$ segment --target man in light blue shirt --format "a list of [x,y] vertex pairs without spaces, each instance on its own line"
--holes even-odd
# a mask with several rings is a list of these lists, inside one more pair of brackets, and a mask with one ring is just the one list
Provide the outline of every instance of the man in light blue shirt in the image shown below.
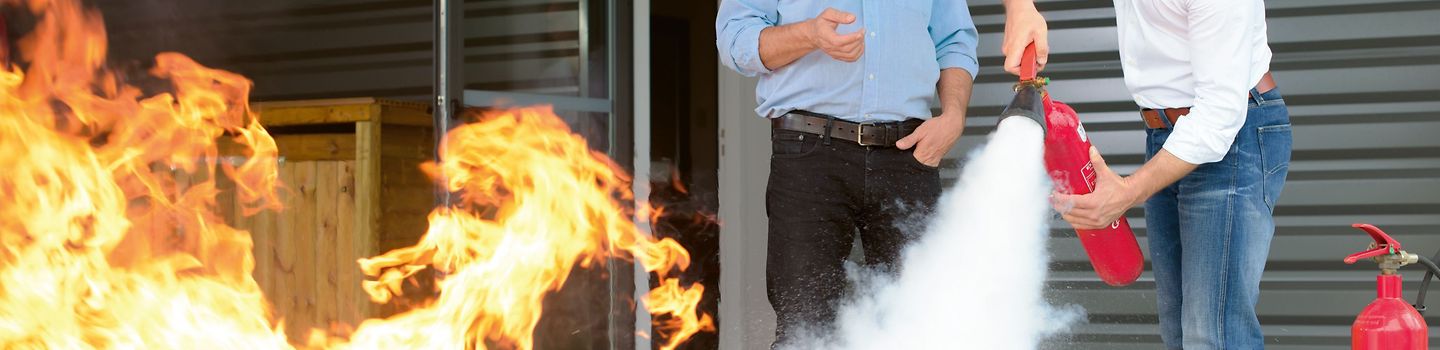
[[[717,46],[721,63],[745,76],[759,76],[756,113],[772,122],[772,161],[766,201],[769,224],[767,295],[777,314],[777,345],[793,340],[802,332],[825,330],[835,319],[835,306],[845,290],[844,264],[856,233],[860,234],[867,266],[891,271],[908,234],[899,227],[922,221],[941,193],[937,165],[963,131],[965,112],[978,64],[975,53],[978,37],[965,0],[840,0],[834,1],[722,0],[716,21]],[[931,106],[939,104],[941,115],[932,117]]]

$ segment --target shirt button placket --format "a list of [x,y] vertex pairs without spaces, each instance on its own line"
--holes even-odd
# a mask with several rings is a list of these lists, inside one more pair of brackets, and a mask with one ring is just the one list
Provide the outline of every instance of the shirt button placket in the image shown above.
[[[879,104],[880,86],[876,82],[876,74],[878,65],[883,59],[880,47],[877,42],[870,40],[865,40],[866,50],[864,60],[864,65],[866,73],[866,79],[863,83],[862,110],[865,121],[873,121],[872,113]],[[866,20],[865,27],[869,29],[877,28],[884,23],[883,15],[879,10],[876,1],[861,1]],[[869,36],[874,39],[876,31],[871,30]]]

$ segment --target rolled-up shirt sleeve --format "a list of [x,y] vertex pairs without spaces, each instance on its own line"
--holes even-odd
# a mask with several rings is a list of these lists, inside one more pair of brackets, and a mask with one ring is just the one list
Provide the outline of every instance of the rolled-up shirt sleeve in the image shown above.
[[761,31],[766,28],[777,24],[779,19],[777,8],[779,0],[723,0],[719,6],[716,22],[716,44],[722,64],[731,69],[747,77],[771,73],[764,65],[759,55],[759,42]]
[[1187,163],[1201,164],[1219,161],[1225,157],[1246,118],[1248,93],[1263,72],[1253,72],[1252,59],[1256,53],[1253,32],[1257,21],[1263,21],[1263,9],[1250,2],[1260,0],[1192,0],[1189,11],[1189,36],[1192,55],[1191,62],[1195,84],[1195,102],[1188,115],[1179,119],[1163,148]]
[[960,68],[969,72],[972,77],[977,75],[979,66],[977,58],[976,49],[979,39],[977,30],[969,12],[967,2],[962,0],[935,0],[929,24],[931,36],[935,44],[936,56],[940,69],[955,68]]

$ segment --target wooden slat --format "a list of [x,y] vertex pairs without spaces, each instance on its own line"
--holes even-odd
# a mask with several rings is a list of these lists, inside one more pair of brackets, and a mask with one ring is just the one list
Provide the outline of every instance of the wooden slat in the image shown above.
[[354,159],[355,154],[354,147],[355,134],[300,134],[298,135],[276,135],[275,138],[280,155],[291,161],[330,160],[345,160]]
[[[272,135],[277,147],[278,155],[289,161],[337,160],[344,160],[355,159],[355,134],[319,133],[321,134],[284,134]],[[216,142],[220,154],[228,156],[245,156],[244,149],[229,138],[222,138]]]
[[[275,285],[276,265],[276,250],[278,235],[276,221],[279,215],[274,211],[266,210],[247,217],[240,211],[235,214],[240,222],[250,230],[252,238],[256,241],[253,251],[256,261],[256,269],[254,274],[272,307],[271,315],[274,320],[279,320],[278,308],[273,308],[279,299],[278,289]],[[242,205],[237,198],[236,207]],[[281,167],[281,175],[285,168]]]
[[[278,317],[283,320],[283,325],[291,339],[298,339],[296,329],[303,327],[303,321],[296,310],[298,296],[293,293],[296,287],[291,278],[294,267],[295,245],[286,241],[296,236],[294,222],[298,219],[295,215],[274,214],[272,233],[267,249],[271,251],[273,264],[268,271],[269,288],[272,304]],[[302,200],[299,189],[304,185],[296,181],[296,163],[286,162],[279,169],[281,183],[286,184],[287,190],[281,192],[286,213],[296,210]]]
[[266,126],[284,126],[347,123],[372,120],[371,105],[367,104],[353,104],[351,105],[331,105],[307,107],[291,107],[259,108],[260,118],[261,123]]
[[343,123],[371,120],[382,113],[386,116],[385,123],[399,125],[429,127],[434,123],[428,112],[428,105],[422,102],[363,97],[357,98],[319,99],[288,101],[264,102],[255,104],[255,110],[259,111],[262,124],[266,126],[282,126]]
[[355,191],[354,196],[353,236],[352,249],[357,257],[367,257],[374,253],[381,220],[380,206],[381,202],[380,192],[381,180],[380,145],[382,133],[380,121],[356,122],[356,151],[357,156],[353,174]]
[[[390,214],[427,214],[435,207],[434,186],[387,186],[382,189],[381,196],[385,199],[382,208],[382,212],[388,220]],[[418,230],[423,230],[425,226],[421,226]]]
[[290,307],[293,323],[293,329],[288,330],[292,339],[305,339],[310,329],[318,326],[315,307],[318,291],[314,288],[316,258],[314,254],[317,198],[316,167],[318,162],[294,162],[294,172],[295,190],[297,197],[297,205],[289,209],[284,215],[292,217],[290,229],[282,244],[288,247],[286,256],[288,271],[285,275],[293,303]]
[[430,161],[429,158],[422,159],[410,158],[388,157],[382,157],[382,161],[385,165],[385,169],[390,170],[382,173],[382,179],[384,186],[413,187],[429,187],[433,188],[434,184],[428,175],[425,174],[420,168],[423,163]]
[[338,206],[340,194],[337,174],[340,168],[340,161],[318,161],[316,165],[314,177],[316,201],[313,214],[316,220],[313,251],[315,275],[312,279],[313,287],[312,291],[315,304],[315,326],[327,330],[339,320],[338,309],[338,274],[340,269],[353,269],[353,266],[338,264],[335,243],[337,239]]
[[[427,160],[433,158],[434,146],[433,127],[429,125],[421,126],[405,126],[388,124],[390,114],[385,114],[387,122],[385,130],[385,137],[382,141],[382,154],[387,157]],[[394,169],[388,165],[386,169]]]
[[260,111],[284,109],[313,108],[327,108],[337,106],[369,105],[379,103],[378,99],[371,97],[357,97],[355,98],[341,98],[277,101],[258,102],[253,104],[254,109]]
[[[227,225],[238,230],[247,230],[239,224],[236,218],[238,212],[235,208],[236,195],[234,191],[235,187],[233,181],[227,176],[220,172],[218,165],[214,161],[206,162],[206,166],[213,166],[217,173],[210,177],[217,192],[217,194],[214,199],[214,205],[209,209],[222,221]],[[250,251],[253,252],[254,244],[253,236],[250,241],[252,245]],[[252,279],[254,266],[252,264]],[[253,260],[253,253],[251,253],[251,257]]]
[[409,105],[402,106],[390,105],[382,105],[382,109],[381,113],[385,115],[385,124],[403,125],[425,127],[433,127],[433,120],[431,116],[424,107],[417,108]]
[[[427,214],[434,206],[435,202],[433,182],[420,170],[419,165],[428,160],[385,156],[382,159],[384,171],[382,178],[381,196],[385,199],[381,208],[382,213],[387,216],[393,213]],[[386,133],[388,139],[391,135],[388,128]]]
[[377,247],[381,252],[413,245],[418,242],[428,226],[427,214],[418,213],[387,213],[380,227],[380,240]]
[[335,174],[337,188],[335,221],[337,234],[334,241],[336,276],[336,298],[338,321],[354,327],[370,315],[370,302],[360,287],[364,278],[355,260],[372,255],[367,247],[360,247],[358,242],[363,242],[362,236],[367,236],[371,233],[356,230],[355,215],[355,204],[357,189],[355,185],[355,161],[342,161],[339,165]]

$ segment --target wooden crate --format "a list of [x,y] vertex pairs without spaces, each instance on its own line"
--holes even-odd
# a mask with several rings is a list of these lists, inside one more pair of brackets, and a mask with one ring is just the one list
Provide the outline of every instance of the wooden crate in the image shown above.
[[[233,196],[220,197],[222,211],[234,226],[252,231],[256,264],[254,276],[273,305],[277,317],[282,317],[291,339],[302,340],[311,328],[327,329],[335,324],[354,326],[365,318],[382,316],[394,310],[371,303],[359,286],[364,279],[355,260],[416,243],[427,227],[426,216],[433,206],[433,186],[418,166],[431,158],[434,144],[432,121],[425,104],[372,98],[357,98],[259,103],[254,106],[262,122],[276,140],[280,157],[279,176],[285,187],[281,192],[285,210],[246,217],[240,214]],[[234,157],[229,147],[221,147],[222,152]]]

